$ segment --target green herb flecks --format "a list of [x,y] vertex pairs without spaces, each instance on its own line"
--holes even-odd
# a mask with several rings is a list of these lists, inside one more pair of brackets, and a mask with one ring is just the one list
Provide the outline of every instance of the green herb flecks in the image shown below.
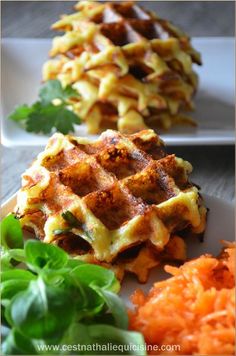
[[[70,211],[65,211],[67,212],[62,213],[62,216],[67,223],[69,224],[70,228],[77,228],[81,230],[85,234],[88,239],[88,240],[93,241],[93,237],[89,231],[86,227],[84,223],[80,222]],[[61,230],[58,230],[58,235],[60,231]]]
[[65,211],[67,212],[63,212],[62,215],[63,219],[68,223],[70,227],[75,228],[81,228],[82,224],[74,215],[74,214],[69,211]]

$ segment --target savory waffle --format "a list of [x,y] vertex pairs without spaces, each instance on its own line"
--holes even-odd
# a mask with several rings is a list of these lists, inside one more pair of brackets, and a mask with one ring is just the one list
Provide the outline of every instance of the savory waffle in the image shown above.
[[64,16],[52,26],[52,29],[65,31],[65,35],[54,38],[50,55],[55,58],[45,63],[43,70],[43,80],[59,79],[63,85],[72,84],[79,94],[80,98],[73,98],[69,103],[74,111],[86,122],[89,133],[96,133],[105,128],[115,128],[124,133],[133,133],[150,126],[167,129],[175,124],[184,122],[193,123],[191,119],[186,117],[184,112],[193,109],[192,97],[197,87],[197,76],[192,69],[193,63],[201,64],[200,54],[193,49],[187,36],[169,22],[158,17],[152,12],[145,10],[136,3],[130,2],[114,3],[100,3],[88,1],[81,1],[76,6],[77,12],[71,15]]
[[177,259],[184,259],[185,251],[177,235],[192,233],[200,234],[204,231],[205,225],[206,210],[202,203],[197,188],[187,180],[192,168],[190,163],[165,152],[163,143],[153,130],[144,130],[134,135],[122,135],[116,131],[106,130],[95,143],[81,138],[56,133],[50,139],[44,152],[40,153],[29,169],[23,174],[21,190],[18,194],[16,211],[23,227],[33,229],[37,237],[48,243],[55,243],[79,258],[87,261],[112,266],[122,278],[125,269],[137,273],[141,281],[145,281],[150,268],[159,263],[161,256]]

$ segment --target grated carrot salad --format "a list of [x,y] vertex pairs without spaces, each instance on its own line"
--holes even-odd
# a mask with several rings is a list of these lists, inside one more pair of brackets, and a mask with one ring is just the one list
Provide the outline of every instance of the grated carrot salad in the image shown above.
[[150,354],[201,355],[235,355],[235,245],[229,244],[223,251],[219,258],[215,258],[209,255],[204,255],[196,259],[189,261],[179,268],[171,266],[166,266],[165,270],[173,276],[169,279],[155,283],[149,294],[146,297],[141,290],[136,290],[130,300],[135,304],[135,311],[129,311],[130,323],[130,329],[139,331],[144,335],[147,345],[159,345],[159,348],[164,345],[180,345],[178,350],[167,347],[168,351],[151,351]]

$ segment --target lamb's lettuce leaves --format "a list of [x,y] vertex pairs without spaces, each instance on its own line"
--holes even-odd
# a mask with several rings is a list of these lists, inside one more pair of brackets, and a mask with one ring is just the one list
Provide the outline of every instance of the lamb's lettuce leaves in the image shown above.
[[[65,344],[69,345],[84,344],[91,345],[95,343],[102,345],[110,343],[118,346],[116,350],[112,350],[112,354],[145,355],[144,342],[142,335],[138,333],[127,331],[128,325],[128,319],[126,309],[124,304],[117,294],[120,289],[120,285],[113,272],[100,266],[89,264],[81,261],[77,258],[73,258],[60,248],[54,245],[35,240],[29,240],[24,243],[19,221],[11,214],[2,221],[1,225],[2,229],[1,278],[1,311],[4,330],[2,349],[2,354],[10,355],[47,354],[84,354],[78,351],[65,350],[60,347]],[[66,214],[66,218],[73,225],[77,223],[70,214]],[[48,345],[58,345],[56,350],[47,351]],[[110,354],[111,350],[104,349],[101,354]],[[126,351],[120,352],[122,346],[126,345]],[[86,354],[93,354],[88,346]],[[137,345],[134,349],[130,345]],[[43,344],[45,349],[40,348]]]

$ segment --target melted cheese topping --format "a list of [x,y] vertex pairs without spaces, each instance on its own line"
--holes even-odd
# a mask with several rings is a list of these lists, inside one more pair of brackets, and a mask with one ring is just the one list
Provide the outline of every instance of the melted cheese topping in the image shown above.
[[[104,119],[104,105],[101,111],[99,104],[109,103],[118,113],[110,116],[106,114],[106,121],[117,122],[118,129],[122,132],[134,132],[146,127],[145,118],[152,118],[161,127],[168,129],[177,123],[188,124],[192,122],[179,114],[187,105],[188,109],[193,107],[192,98],[197,86],[197,77],[192,68],[192,56],[200,60],[199,55],[191,46],[187,37],[180,31],[167,22],[167,24],[177,37],[162,39],[155,39],[149,40],[143,37],[138,41],[120,46],[116,45],[101,31],[99,22],[93,21],[94,17],[103,16],[103,12],[107,5],[94,2],[86,2],[78,6],[79,12],[64,17],[53,26],[53,28],[67,31],[63,36],[54,38],[50,56],[60,56],[55,59],[55,66],[51,60],[43,66],[43,80],[56,79],[60,80],[63,86],[70,84],[81,94],[76,102],[71,103],[73,109],[87,124],[89,133],[99,133]],[[133,67],[138,73],[141,68],[146,68],[145,80],[136,79],[131,70]],[[78,50],[72,59],[67,56],[67,52],[74,49]],[[180,43],[182,36],[186,41],[185,49]],[[153,115],[151,108],[157,109]],[[177,70],[173,69],[177,65]]]
[[[77,195],[70,190],[61,190],[65,195],[62,200],[56,197],[55,204],[60,204],[54,212],[52,202],[53,196],[44,195],[44,191],[50,186],[51,177],[55,177],[56,173],[45,168],[44,164],[47,160],[57,156],[62,151],[72,150],[76,147],[72,142],[76,141],[83,145],[91,144],[90,140],[83,138],[75,138],[71,136],[66,136],[57,133],[52,136],[44,152],[40,153],[31,168],[27,170],[23,176],[23,187],[18,194],[17,205],[19,212],[22,216],[21,224],[37,229],[30,213],[39,211],[44,212],[47,222],[41,227],[45,234],[44,241],[48,243],[56,242],[58,236],[54,234],[55,230],[69,228],[68,224],[62,216],[63,212],[70,211],[81,224],[81,227],[71,227],[71,232],[81,237],[89,243],[94,251],[93,256],[99,261],[111,263],[120,252],[136,244],[149,240],[158,250],[162,250],[168,242],[173,231],[179,222],[191,225],[193,231],[200,232],[204,230],[206,219],[206,209],[198,205],[199,195],[196,187],[191,187],[182,191],[174,184],[173,191],[175,196],[155,205],[148,206],[145,211],[138,213],[114,230],[109,229],[89,208],[84,197]],[[124,148],[130,154],[142,154],[130,138],[108,129],[97,142],[102,144],[103,140],[111,139],[118,136],[117,148]],[[179,158],[174,158],[173,167],[181,168],[182,179],[187,182],[188,175],[193,168],[190,163]],[[147,142],[157,137],[153,130],[145,130],[139,134],[140,139]],[[100,167],[99,175],[105,175],[113,181],[112,177]],[[92,164],[93,156],[87,156],[88,165]],[[161,140],[157,138],[157,146],[162,144]]]
[[30,187],[26,187],[20,190],[17,196],[17,204],[21,209],[21,211],[26,211],[29,206],[33,207],[38,206],[37,202],[32,204],[31,202],[35,199],[38,199],[43,191],[46,189],[49,184],[50,180],[50,173],[43,167],[37,162],[29,169],[28,169],[22,177],[22,181],[23,187],[25,184],[25,176],[30,176],[35,183],[31,186]]

